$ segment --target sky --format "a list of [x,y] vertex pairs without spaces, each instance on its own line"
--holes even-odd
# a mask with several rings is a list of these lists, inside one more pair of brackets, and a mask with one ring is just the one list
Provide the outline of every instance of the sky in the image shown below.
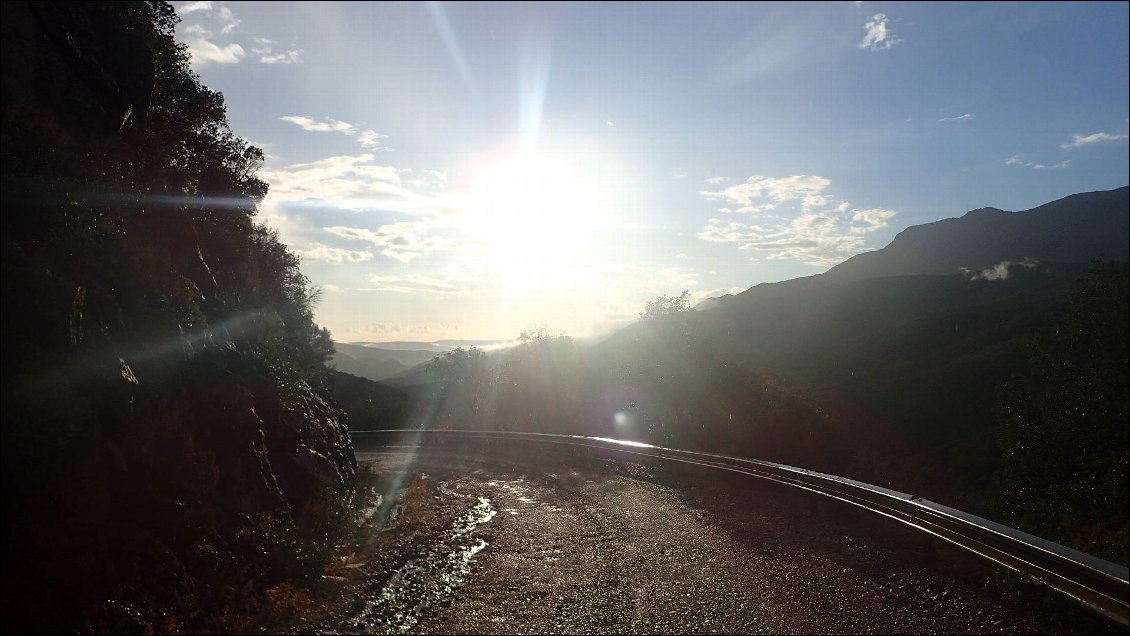
[[635,320],[648,300],[689,290],[694,302],[764,283],[817,274],[853,255],[885,246],[903,229],[985,207],[1022,211],[1074,193],[1117,188],[1130,182],[1127,143],[1130,83],[1128,3],[548,3],[292,3],[174,2],[182,21],[176,30],[204,84],[223,93],[232,129],[268,155],[259,175],[271,186],[258,214],[302,260],[302,270],[322,291],[315,318],[341,342],[509,339],[536,326],[578,337],[598,335]]

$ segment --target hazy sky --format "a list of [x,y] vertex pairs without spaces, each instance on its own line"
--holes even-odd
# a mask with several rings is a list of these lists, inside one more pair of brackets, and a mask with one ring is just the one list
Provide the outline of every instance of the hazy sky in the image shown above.
[[1128,179],[1128,3],[816,3],[788,4],[562,3],[546,4],[181,2],[179,32],[205,85],[224,93],[232,128],[269,154],[261,176],[272,186],[260,214],[303,259],[303,271],[325,291],[316,316],[341,341],[434,340],[445,338],[508,339],[537,324],[580,337],[633,319],[648,299],[689,289],[697,299],[820,272],[856,253],[885,246],[901,229],[987,206],[1020,211],[1073,193],[1121,187]]

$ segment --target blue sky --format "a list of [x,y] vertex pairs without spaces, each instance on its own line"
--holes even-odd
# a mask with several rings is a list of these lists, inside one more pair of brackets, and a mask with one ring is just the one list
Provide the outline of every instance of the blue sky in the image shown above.
[[449,338],[509,339],[531,325],[584,337],[632,321],[648,299],[688,289],[698,299],[822,271],[856,253],[882,247],[904,228],[988,206],[1020,211],[1073,193],[1122,187],[1128,183],[1128,3],[798,3],[794,4],[562,3],[545,4],[180,2],[178,33],[205,85],[224,93],[233,130],[268,152],[261,176],[272,185],[260,215],[303,259],[303,270],[324,292],[316,317],[341,341],[434,340]]

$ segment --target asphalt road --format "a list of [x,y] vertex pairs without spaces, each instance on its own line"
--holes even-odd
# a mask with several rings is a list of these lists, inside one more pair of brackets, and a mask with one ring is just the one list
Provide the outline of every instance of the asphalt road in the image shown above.
[[370,466],[383,502],[361,548],[318,592],[326,598],[294,630],[381,633],[1085,633],[1106,627],[1076,608],[990,566],[941,546],[932,568],[922,556],[921,537],[905,527],[831,501],[814,508],[808,495],[746,478],[722,478],[705,470],[667,469],[613,460],[571,460],[528,457],[483,460],[435,453],[358,453],[359,462]]

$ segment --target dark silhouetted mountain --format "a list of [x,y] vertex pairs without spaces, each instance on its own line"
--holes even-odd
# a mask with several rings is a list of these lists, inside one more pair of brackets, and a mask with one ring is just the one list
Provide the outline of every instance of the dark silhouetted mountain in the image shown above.
[[880,250],[859,254],[830,269],[823,277],[830,281],[842,282],[878,277],[905,275],[940,275],[957,273],[963,268],[976,271],[992,267],[1004,261],[1018,262],[1026,258],[1042,262],[1087,263],[1100,256],[1119,260],[1127,257],[1127,237],[1129,232],[1130,188],[1123,187],[1115,190],[1075,194],[1024,212],[1009,212],[993,208],[982,208],[968,212],[964,216],[911,227],[898,234],[890,245]]
[[[738,294],[713,299],[664,327],[640,321],[597,344],[599,364],[609,368],[647,369],[644,377],[683,378],[646,398],[694,427],[678,434],[671,443],[690,443],[787,462],[803,457],[810,468],[847,472],[865,480],[923,493],[956,505],[990,514],[991,479],[1002,461],[994,439],[999,422],[998,407],[1006,381],[1025,366],[1027,338],[1067,310],[1072,285],[1096,257],[1127,258],[1127,188],[1072,196],[1025,212],[1012,213],[989,208],[904,231],[887,248],[853,258],[822,275],[758,285]],[[742,410],[761,409],[765,415],[742,424],[755,430],[736,430],[737,414],[720,420],[708,403],[690,410],[687,405],[731,381],[736,368],[750,377],[773,378],[786,392],[810,400],[817,412],[840,413],[841,420],[782,416],[775,406],[746,404]],[[758,438],[756,432],[777,415],[805,439],[803,452],[785,447],[788,435]]]

